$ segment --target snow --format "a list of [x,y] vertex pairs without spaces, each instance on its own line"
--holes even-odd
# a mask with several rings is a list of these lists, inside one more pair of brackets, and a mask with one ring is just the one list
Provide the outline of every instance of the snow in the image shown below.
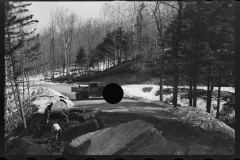
[[[159,89],[159,87],[158,85],[146,84],[138,85],[140,84],[134,84],[132,85],[123,85],[122,88],[124,92],[124,97],[138,99],[145,102],[154,102],[159,101],[159,94],[157,97],[156,94]],[[202,110],[205,111],[206,111],[206,102],[204,99],[200,98],[198,98],[197,101],[197,108]],[[181,105],[182,106],[189,106],[189,102],[188,99],[182,98],[184,99],[180,99],[181,92],[180,94],[179,92],[177,103]],[[212,104],[211,111],[210,111],[212,116],[216,116],[216,107],[213,107],[217,105],[217,99],[213,98],[212,100]],[[164,94],[163,97],[163,101],[168,101],[166,102],[170,103],[172,102],[168,102],[172,99],[172,94]],[[221,87],[221,91],[233,92],[234,94],[234,88],[230,87]],[[142,89],[146,87],[152,87],[152,90],[149,92],[143,92]],[[225,101],[221,101],[220,104],[220,111],[225,103],[227,102]],[[196,88],[205,90],[208,88],[205,86],[199,86]],[[174,88],[171,86],[163,86],[163,88]],[[187,86],[179,86],[179,88],[190,88]],[[218,88],[216,87],[213,89],[217,90]]]
[[[182,120],[187,121],[195,125],[203,128],[206,129],[218,131],[218,130],[223,132],[229,134],[230,136],[235,138],[235,131],[224,123],[214,118],[212,118],[216,116],[216,107],[212,107],[217,104],[217,99],[213,99],[210,114],[206,112],[206,102],[204,99],[200,98],[197,99],[197,107],[193,107],[189,106],[189,104],[188,99],[180,99],[181,92],[180,94],[179,92],[178,99],[178,104],[182,105],[180,106],[182,107],[176,107],[172,108],[172,105],[168,105],[168,111],[176,115],[182,115]],[[159,101],[159,96],[160,95],[156,96],[156,92],[160,89],[158,85],[152,85],[148,84],[144,85],[134,84],[132,85],[123,85],[122,88],[124,92],[124,97],[137,99],[141,101],[148,102],[155,102]],[[234,92],[234,89],[231,87],[222,87],[220,91]],[[172,94],[167,94],[163,95],[163,101],[169,101],[169,99],[172,99]],[[142,88],[146,88],[144,87],[152,87],[152,90],[149,92],[143,92]],[[221,100],[220,105],[220,111],[221,111],[223,104],[227,102]],[[235,111],[229,116],[230,117],[235,117]],[[198,87],[198,89],[207,89],[207,87]],[[178,88],[188,88],[188,86],[181,86]],[[163,86],[163,88],[171,88],[173,87],[167,86]],[[120,108],[117,110],[121,110]],[[170,103],[172,102],[167,102]],[[148,109],[143,109],[146,110]]]
[[[235,93],[235,88],[231,87],[221,87],[221,91],[232,92],[230,93]],[[207,86],[198,86],[197,89],[202,89],[207,90]],[[212,90],[218,91],[218,87],[214,87],[214,89]],[[188,86],[184,87],[187,88],[187,87]]]
[[56,85],[60,83],[58,83],[48,82],[44,81],[40,81],[35,84],[37,85]]
[[[33,102],[31,103],[35,105],[38,107],[38,113],[44,113],[45,109],[49,103],[50,105],[51,101],[53,103],[52,110],[53,111],[55,111],[65,109],[74,108],[74,104],[68,97],[64,96],[58,92],[52,89],[45,87],[32,87],[30,91],[30,94],[33,95],[31,98],[36,100],[31,101]],[[63,103],[65,102],[60,101],[60,99],[63,99],[67,104]],[[62,98],[58,97],[60,96],[64,98]]]

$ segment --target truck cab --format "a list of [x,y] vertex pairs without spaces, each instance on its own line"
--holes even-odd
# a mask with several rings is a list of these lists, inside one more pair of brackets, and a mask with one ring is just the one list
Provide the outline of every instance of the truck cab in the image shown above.
[[104,82],[90,82],[86,85],[80,85],[76,87],[71,87],[72,92],[76,92],[76,99],[80,100],[84,99],[88,99],[90,95],[91,96],[102,96],[102,94],[105,84]]

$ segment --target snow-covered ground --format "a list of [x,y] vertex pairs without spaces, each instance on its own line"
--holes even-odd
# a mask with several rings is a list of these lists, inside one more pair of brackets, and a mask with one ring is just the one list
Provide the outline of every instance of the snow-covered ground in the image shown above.
[[[230,93],[235,93],[235,88],[231,87],[221,87],[221,91],[232,92]],[[202,89],[207,90],[207,86],[197,86],[197,89]],[[189,88],[189,86],[179,86],[179,88]],[[213,91],[214,90],[218,90],[218,87],[214,87]],[[171,88],[173,88],[172,86]]]
[[[54,90],[46,87],[34,86],[36,87],[31,87],[29,91],[31,96],[31,103],[36,106],[38,107],[37,113],[44,113],[44,111],[48,104],[53,103],[52,110],[53,111],[58,110],[62,110],[63,108],[67,109],[70,108],[74,108],[75,105],[69,98]],[[14,103],[9,103],[8,105],[12,104],[11,105],[11,107],[10,107],[15,113],[17,110]],[[28,97],[28,93],[26,90],[25,95],[25,99],[29,98]],[[11,113],[7,111],[6,113],[7,117]],[[62,101],[60,101],[60,99],[65,101],[66,103],[66,104]],[[13,100],[13,96],[9,99]]]
[[[180,115],[184,118],[181,120],[190,122],[197,126],[199,126],[205,129],[208,129],[217,131],[221,131],[230,135],[230,136],[235,138],[235,131],[224,123],[214,118],[216,114],[216,110],[211,107],[211,114],[207,113],[206,110],[206,104],[205,100],[201,99],[202,98],[197,99],[197,107],[190,107],[187,99],[182,99],[178,98],[178,104],[181,104],[181,107],[169,107],[168,111],[176,115]],[[124,97],[137,99],[141,101],[148,102],[155,102],[159,101],[159,96],[156,96],[156,92],[160,89],[158,85],[143,84],[145,85],[123,85],[122,88],[124,92]],[[169,98],[171,99],[172,95],[173,94],[167,94],[163,95],[163,99],[165,102]],[[222,90],[230,92],[234,92],[234,89],[230,87],[224,87]],[[148,92],[143,92],[142,88],[146,88],[144,87],[152,87],[152,90]],[[222,105],[227,102],[221,101],[220,105],[220,111],[222,107]],[[213,99],[212,106],[216,103],[216,99]],[[171,87],[167,86],[163,86],[163,88],[173,88]],[[208,89],[205,87],[199,87],[199,89]],[[187,86],[181,86],[183,87],[178,87],[181,88],[187,88]],[[235,116],[235,111],[234,114],[230,116]],[[213,88],[216,89],[218,88]],[[180,92],[179,95],[181,94]],[[172,102],[167,102],[170,103]]]
[[44,78],[43,74],[40,74],[35,76],[31,76],[28,78],[32,81],[37,82],[43,80]]
[[44,81],[40,81],[35,83],[37,85],[56,85],[60,83],[58,83],[48,82]]
[[[157,97],[156,94],[159,89],[159,86],[157,85],[146,84],[142,85],[136,84],[132,84],[134,85],[124,85],[122,86],[124,93],[124,97],[131,98],[136,98],[142,101],[147,102],[159,101],[159,94]],[[197,108],[202,110],[205,111],[206,111],[206,101],[203,99],[202,98],[198,98],[197,101]],[[182,98],[184,99],[179,98],[181,94],[180,92],[178,95],[178,104],[180,104],[182,106],[189,106],[189,102],[188,99]],[[213,98],[212,100],[211,115],[215,117],[216,113],[216,110],[214,109],[217,104],[217,99],[215,99]],[[221,91],[225,91],[234,93],[235,92],[234,88],[230,87],[223,87],[222,86]],[[163,100],[166,101],[172,99],[172,94],[164,94],[163,96]],[[149,92],[143,92],[142,89],[146,87],[152,87],[152,90]],[[222,108],[223,104],[227,103],[225,102],[227,101],[221,101],[220,104],[220,111]],[[202,89],[207,90],[207,87],[198,87],[198,89]],[[163,88],[172,88],[174,87],[168,86],[163,86]],[[188,88],[188,86],[179,86],[179,88]],[[215,87],[214,90],[216,90],[219,88]],[[167,102],[170,103],[172,102]]]

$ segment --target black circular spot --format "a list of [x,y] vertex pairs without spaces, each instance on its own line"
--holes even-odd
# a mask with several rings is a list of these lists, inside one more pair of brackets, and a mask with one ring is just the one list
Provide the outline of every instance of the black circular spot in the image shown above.
[[111,84],[106,85],[103,90],[103,97],[105,100],[107,102],[111,104],[115,104],[120,102],[122,100],[123,96],[123,89],[118,84],[114,83],[109,83]]

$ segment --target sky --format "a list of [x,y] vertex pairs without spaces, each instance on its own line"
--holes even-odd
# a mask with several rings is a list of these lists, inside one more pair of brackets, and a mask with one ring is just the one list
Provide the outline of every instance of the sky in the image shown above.
[[84,20],[91,17],[94,18],[95,18],[99,17],[101,8],[102,6],[105,2],[104,1],[86,2],[61,2],[57,1],[53,2],[48,2],[44,1],[46,2],[29,2],[33,4],[27,8],[29,9],[29,10],[32,15],[33,13],[33,18],[34,20],[38,20],[40,22],[35,26],[37,27],[37,31],[40,31],[43,27],[47,26],[48,23],[47,23],[50,19],[50,10],[56,10],[56,8],[64,6],[65,7],[69,9],[69,11],[72,11],[76,13],[80,17]]

